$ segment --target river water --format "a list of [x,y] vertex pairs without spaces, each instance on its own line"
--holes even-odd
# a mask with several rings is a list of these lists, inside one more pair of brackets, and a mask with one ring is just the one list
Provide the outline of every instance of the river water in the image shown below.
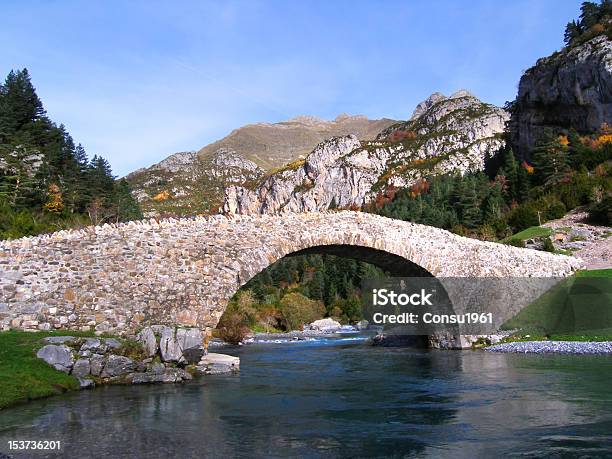
[[[257,344],[222,351],[241,356],[241,375],[204,377],[184,385],[161,385],[142,387],[113,386],[55,397],[0,411],[0,451],[15,457],[117,458],[266,457],[523,457],[612,456],[612,356],[557,356],[496,354],[480,351],[442,351],[369,347],[357,336],[348,338],[289,343]],[[60,453],[20,453],[8,450],[7,440],[45,440],[62,440]]]

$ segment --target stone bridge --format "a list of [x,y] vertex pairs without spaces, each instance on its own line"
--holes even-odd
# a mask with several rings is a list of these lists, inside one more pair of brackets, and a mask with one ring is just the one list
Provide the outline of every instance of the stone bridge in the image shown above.
[[[77,329],[128,334],[148,324],[196,326],[206,330],[215,327],[230,299],[242,285],[255,275],[283,257],[303,253],[329,253],[346,256],[372,263],[397,276],[478,277],[562,277],[570,274],[579,267],[579,259],[461,237],[440,229],[386,218],[366,213],[343,211],[333,212],[253,216],[217,216],[130,222],[116,225],[112,224],[40,236],[0,242],[0,324],[3,328],[42,329]],[[507,314],[508,318],[517,311],[513,308]]]

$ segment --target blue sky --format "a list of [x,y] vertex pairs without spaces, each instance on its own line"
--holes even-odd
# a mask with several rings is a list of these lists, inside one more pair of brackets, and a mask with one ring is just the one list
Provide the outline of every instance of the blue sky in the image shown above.
[[448,94],[466,87],[483,100],[500,105],[515,97],[519,76],[539,58],[561,48],[565,23],[578,16],[580,0],[504,0],[304,1],[183,1],[179,2],[129,1],[0,1],[2,14],[0,68],[5,75],[10,69],[27,68],[52,120],[64,123],[77,142],[81,142],[90,155],[100,154],[108,158],[118,176],[154,163],[177,151],[195,150],[228,134],[232,129],[248,123],[278,121],[306,114],[331,119],[342,113],[402,119],[409,117],[415,105],[436,90]]

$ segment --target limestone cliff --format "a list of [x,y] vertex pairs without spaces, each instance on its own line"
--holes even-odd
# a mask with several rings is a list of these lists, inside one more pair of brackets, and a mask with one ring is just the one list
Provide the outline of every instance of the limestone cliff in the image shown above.
[[546,128],[550,128],[558,132],[564,132],[571,127],[583,135],[595,132],[603,122],[612,122],[612,41],[607,35],[599,35],[586,42],[571,46],[537,61],[536,65],[526,71],[520,80],[517,98],[512,109],[512,118],[509,124],[511,135],[511,143],[520,156],[526,157]]
[[503,109],[482,102],[467,91],[460,91],[449,97],[436,93],[417,106],[410,120],[395,124],[383,130],[374,141],[363,141],[352,135],[336,137],[321,143],[303,160],[294,162],[268,175],[254,187],[230,186],[226,191],[223,211],[244,214],[317,211],[337,207],[345,208],[360,207],[374,199],[378,192],[387,188],[409,186],[426,175],[483,170],[484,160],[505,144],[502,137],[508,115]]
[[261,123],[246,125],[231,132],[228,136],[207,146],[196,152],[177,153],[150,167],[138,170],[126,176],[146,216],[169,214],[188,215],[196,213],[216,213],[223,201],[225,187],[231,185],[247,185],[262,176],[265,171],[306,155],[320,142],[334,136],[352,134],[362,139],[374,139],[378,132],[396,122],[390,119],[372,120],[360,115],[352,116],[343,114],[330,121],[311,116],[301,116],[277,123]]
[[175,154],[147,169],[141,169],[127,176],[134,190],[133,194],[145,210],[145,216],[152,216],[162,214],[191,214],[217,210],[223,199],[225,187],[232,184],[244,184],[262,177],[265,172],[253,162],[245,159],[234,151],[226,148],[220,148],[211,154],[204,157],[199,156],[197,152],[184,152]]

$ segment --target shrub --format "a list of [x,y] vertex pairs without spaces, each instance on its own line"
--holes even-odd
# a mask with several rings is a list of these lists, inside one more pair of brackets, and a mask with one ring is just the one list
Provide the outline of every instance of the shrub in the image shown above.
[[525,243],[523,240],[519,239],[511,239],[507,241],[506,244],[511,246],[523,248],[525,247]]
[[545,237],[543,241],[543,245],[542,250],[548,252],[555,252],[555,249],[551,239],[549,237]]
[[595,203],[589,206],[588,210],[589,220],[590,222],[608,226],[612,226],[612,195],[606,195],[599,203]]
[[249,335],[249,328],[245,323],[245,318],[241,313],[235,310],[227,310],[223,315],[217,327],[218,335],[222,340],[232,344],[237,344],[243,341]]
[[517,232],[530,227],[539,225],[538,213],[532,205],[528,204],[526,205],[522,205],[513,210],[508,218],[508,222],[515,232]]
[[323,317],[325,313],[325,308],[322,302],[312,300],[296,292],[292,292],[284,296],[280,302],[280,310],[283,323],[288,330],[292,330],[301,329],[304,324],[312,322]]

